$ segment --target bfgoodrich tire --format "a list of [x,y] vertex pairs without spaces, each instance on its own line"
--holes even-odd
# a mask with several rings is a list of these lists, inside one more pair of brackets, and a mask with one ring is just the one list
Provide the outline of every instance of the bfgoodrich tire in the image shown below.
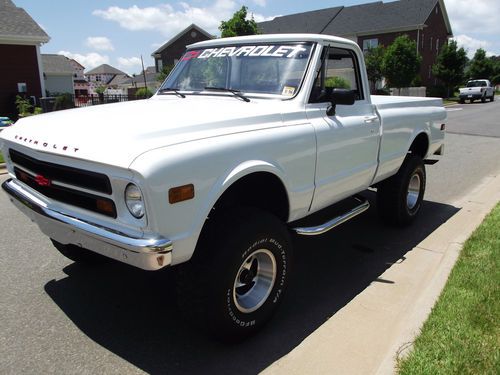
[[101,255],[93,252],[89,250],[70,244],[64,245],[52,239],[51,240],[54,246],[59,252],[67,258],[77,263],[86,265],[90,265],[103,263],[108,261],[108,258]]
[[237,212],[209,219],[214,220],[204,232],[193,258],[187,263],[178,267],[177,278],[178,301],[186,317],[206,331],[225,341],[233,341],[242,339],[257,332],[274,314],[283,297],[288,282],[292,258],[292,248],[288,230],[278,218],[264,211],[248,208],[241,208]]
[[416,155],[408,154],[403,164],[397,174],[384,181],[378,186],[377,193],[377,204],[379,215],[385,222],[395,225],[402,226],[410,224],[420,212],[425,191],[426,181],[426,176],[425,167],[422,158]]

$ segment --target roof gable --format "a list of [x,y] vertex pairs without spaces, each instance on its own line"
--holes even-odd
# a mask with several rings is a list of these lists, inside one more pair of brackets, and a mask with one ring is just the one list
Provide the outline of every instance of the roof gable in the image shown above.
[[119,74],[122,75],[126,75],[126,73],[122,71],[107,64],[103,64],[85,73],[85,75],[104,74],[108,74],[115,75]]
[[16,7],[14,3],[10,0],[0,0],[0,40],[3,40],[11,42],[23,42],[28,43],[28,42],[40,44],[48,42],[50,38],[45,32],[24,9]]
[[207,37],[207,38],[212,39],[215,37],[195,24],[191,24],[172,38],[166,42],[160,47],[155,51],[152,54],[152,56],[161,54],[165,49],[174,43],[185,34],[192,29],[196,30]]

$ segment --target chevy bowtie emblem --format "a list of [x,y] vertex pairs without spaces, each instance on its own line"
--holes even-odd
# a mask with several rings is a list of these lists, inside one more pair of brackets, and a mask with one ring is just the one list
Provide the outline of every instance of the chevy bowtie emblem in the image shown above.
[[35,181],[38,185],[43,187],[47,187],[51,185],[51,180],[50,180],[45,177],[41,175],[36,175],[35,180]]

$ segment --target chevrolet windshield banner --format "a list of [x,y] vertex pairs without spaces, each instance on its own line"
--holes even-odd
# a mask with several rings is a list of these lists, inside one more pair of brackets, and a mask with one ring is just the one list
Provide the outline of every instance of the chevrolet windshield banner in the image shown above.
[[300,53],[305,52],[309,50],[308,46],[300,45],[260,45],[256,46],[236,46],[217,48],[213,48],[201,50],[195,50],[189,51],[183,56],[182,61],[190,60],[194,58],[203,59],[221,57],[231,57],[235,56],[238,57],[242,56],[249,57],[270,57],[285,58],[306,57],[308,56],[301,56]]

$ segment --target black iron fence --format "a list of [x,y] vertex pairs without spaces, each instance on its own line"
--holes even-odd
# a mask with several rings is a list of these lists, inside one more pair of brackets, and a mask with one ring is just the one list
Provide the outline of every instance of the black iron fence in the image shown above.
[[133,95],[107,95],[103,94],[87,95],[77,95],[66,94],[55,97],[48,97],[40,98],[40,101],[43,112],[49,112],[78,107],[84,107],[103,104],[123,102],[135,100],[145,99],[144,97]]

